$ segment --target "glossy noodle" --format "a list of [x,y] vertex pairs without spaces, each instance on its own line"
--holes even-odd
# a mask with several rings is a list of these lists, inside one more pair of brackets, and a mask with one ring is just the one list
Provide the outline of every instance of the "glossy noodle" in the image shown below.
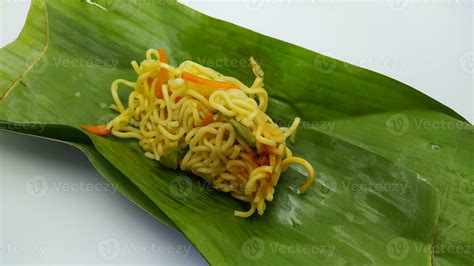
[[[137,139],[146,157],[159,161],[167,167],[193,173],[203,178],[217,189],[229,193],[235,198],[249,203],[249,209],[245,211],[234,211],[235,216],[250,217],[254,212],[263,215],[267,202],[272,201],[280,175],[292,164],[301,164],[307,173],[307,180],[299,190],[302,194],[308,189],[314,179],[314,170],[306,160],[293,156],[286,143],[287,139],[294,141],[300,119],[296,118],[290,128],[280,127],[265,113],[268,103],[268,95],[263,86],[263,71],[252,57],[250,62],[256,79],[250,88],[235,78],[222,75],[215,71],[191,61],[186,61],[175,67],[168,64],[164,50],[149,49],[146,54],[146,59],[139,64],[135,61],[131,63],[138,76],[136,83],[120,79],[113,82],[111,90],[114,101],[112,108],[119,113],[105,128],[118,138],[133,138]],[[125,88],[131,91],[127,103],[122,102],[117,91]]]

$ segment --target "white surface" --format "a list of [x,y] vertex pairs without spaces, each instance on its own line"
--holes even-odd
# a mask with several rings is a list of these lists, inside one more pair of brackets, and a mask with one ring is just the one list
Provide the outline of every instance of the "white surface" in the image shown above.
[[[0,132],[0,221],[1,225],[0,244],[0,264],[135,264],[206,264],[202,258],[179,233],[154,219],[110,188],[80,152],[68,146],[39,139]],[[473,6],[470,1],[426,0],[407,1],[403,0],[375,2],[348,1],[341,3],[334,0],[298,0],[256,1],[251,0],[242,2],[185,1],[186,4],[205,13],[305,47],[382,73],[409,84],[452,108],[472,122],[474,121],[473,76],[474,67],[473,44]],[[27,0],[0,0],[0,46],[4,45],[14,40],[22,28],[29,5]],[[90,184],[97,184],[96,188],[89,191]],[[112,247],[106,253],[105,246]],[[190,251],[187,255],[178,251]],[[164,248],[172,252],[163,252]]]
[[102,178],[91,165],[86,157],[73,147],[42,139],[2,132],[0,136],[1,226],[2,232],[0,246],[0,265],[21,264],[125,264],[136,265],[149,264],[206,265],[204,259],[180,233],[156,220],[124,197]]

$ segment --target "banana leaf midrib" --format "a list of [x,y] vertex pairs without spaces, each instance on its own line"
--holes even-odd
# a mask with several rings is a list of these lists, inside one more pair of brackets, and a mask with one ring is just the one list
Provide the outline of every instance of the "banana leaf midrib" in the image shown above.
[[[45,43],[44,47],[41,51],[37,56],[34,61],[29,64],[24,70],[25,71],[21,71],[19,76],[7,87],[0,97],[0,101],[4,100],[14,88],[28,72],[39,60],[43,57],[47,50],[49,45],[49,25],[48,14],[47,10],[45,11],[46,19],[44,29]],[[20,33],[19,37],[16,39],[20,39],[22,35],[23,35],[26,28],[26,24],[25,26]],[[9,46],[14,44],[16,40],[15,41],[5,47],[1,48],[3,49],[8,47]],[[38,0],[36,3],[40,3]],[[28,23],[27,21],[25,24]],[[31,13],[31,8],[30,11]],[[29,13],[28,16],[29,18]]]

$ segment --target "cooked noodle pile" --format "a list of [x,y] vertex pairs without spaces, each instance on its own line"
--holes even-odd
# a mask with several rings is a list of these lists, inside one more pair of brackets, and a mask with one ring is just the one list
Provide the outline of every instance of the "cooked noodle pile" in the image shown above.
[[[250,203],[250,209],[246,211],[234,211],[235,216],[249,217],[256,211],[262,216],[266,207],[266,201],[272,201],[276,185],[282,172],[292,164],[300,164],[306,169],[308,178],[298,192],[304,193],[311,184],[314,176],[314,170],[306,160],[293,156],[285,141],[289,138],[293,142],[300,119],[296,118],[290,128],[280,127],[265,114],[268,102],[268,95],[263,86],[263,71],[252,57],[250,61],[256,78],[252,86],[248,87],[235,78],[224,76],[213,70],[190,61],[185,61],[176,68],[167,64],[166,56],[162,50],[149,49],[146,55],[146,59],[140,64],[134,61],[132,65],[138,76],[136,83],[120,79],[113,82],[111,89],[115,103],[112,107],[120,114],[105,127],[114,135],[121,138],[136,138],[148,158],[157,160],[167,167],[189,171],[203,178],[217,189],[231,194],[235,198]],[[131,88],[127,106],[119,99],[118,90],[121,85]]]

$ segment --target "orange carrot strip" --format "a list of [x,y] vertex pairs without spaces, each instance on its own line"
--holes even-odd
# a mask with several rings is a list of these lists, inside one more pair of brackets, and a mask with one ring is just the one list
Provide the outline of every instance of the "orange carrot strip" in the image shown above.
[[[155,88],[155,96],[158,98],[162,99],[163,97],[162,88],[163,84],[166,84],[168,80],[168,72],[167,70],[162,68],[159,73],[158,78],[157,84]],[[166,54],[164,48],[162,48],[159,50],[160,62],[167,64],[168,62]]]
[[274,154],[270,154],[269,156],[269,160],[270,166],[275,166],[276,162],[276,155]]
[[202,122],[204,126],[208,125],[209,124],[213,121],[213,114],[212,112],[208,112],[206,116],[203,118],[203,122]]
[[[154,90],[156,98],[163,99],[162,90],[162,86],[159,85],[159,80],[155,85]],[[160,78],[158,77],[154,78],[148,78],[148,86],[151,88],[154,81],[154,80]]]
[[217,89],[236,89],[240,88],[236,85],[220,81],[212,80],[201,77],[184,71],[182,74],[182,78],[185,80],[203,85],[209,87]]
[[167,64],[168,64],[167,56],[165,52],[165,50],[166,49],[162,48],[159,50],[160,62]]
[[85,126],[81,126],[81,128],[91,133],[96,135],[101,136],[107,135],[111,133],[111,131],[106,129],[106,125],[96,125],[98,126],[90,125],[83,125]]
[[[163,99],[163,95],[162,88],[163,83],[160,80],[158,80],[155,87],[155,94],[156,98],[161,99]],[[159,79],[159,77],[157,78]],[[161,72],[160,73],[161,75]]]

